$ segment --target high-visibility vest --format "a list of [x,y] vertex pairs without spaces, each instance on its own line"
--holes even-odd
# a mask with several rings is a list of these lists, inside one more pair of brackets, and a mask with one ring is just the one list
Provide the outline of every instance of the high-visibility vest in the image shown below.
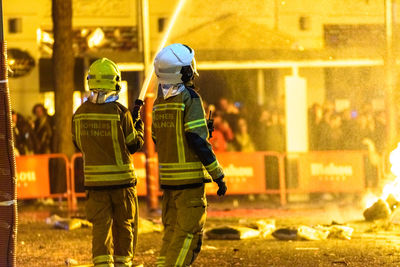
[[72,128],[73,140],[82,153],[84,161],[84,182],[85,188],[100,187],[108,187],[106,188],[131,186],[136,184],[136,178],[128,147],[137,144],[139,139],[143,141],[143,133],[136,131],[132,119],[130,112],[122,105],[116,102],[100,104],[96,104],[86,101],[77,110],[73,116]]
[[224,177],[222,169],[215,156],[210,144],[207,140],[209,134],[204,110],[200,96],[192,88],[185,88],[185,90],[179,94],[170,98],[164,99],[161,91],[159,91],[158,96],[154,103],[153,108],[152,137],[156,144],[156,148],[158,153],[160,185],[162,189],[176,189],[201,185],[205,182],[209,182],[213,179],[219,179]]

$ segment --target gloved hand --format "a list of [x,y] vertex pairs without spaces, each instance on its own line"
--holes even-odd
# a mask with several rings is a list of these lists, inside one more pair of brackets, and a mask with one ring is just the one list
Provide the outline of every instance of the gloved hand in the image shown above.
[[142,120],[140,119],[138,119],[135,123],[134,127],[137,131],[142,132],[144,131],[144,124]]
[[217,195],[220,196],[224,196],[227,190],[227,187],[223,179],[222,179],[218,181],[217,180],[217,184],[219,188],[217,192]]

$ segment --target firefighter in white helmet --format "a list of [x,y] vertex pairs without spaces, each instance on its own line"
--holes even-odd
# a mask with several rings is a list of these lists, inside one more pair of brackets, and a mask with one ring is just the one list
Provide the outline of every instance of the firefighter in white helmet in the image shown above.
[[89,99],[78,108],[73,117],[72,133],[74,143],[83,154],[84,164],[84,183],[87,194],[86,212],[88,220],[93,223],[92,253],[94,266],[131,266],[136,246],[137,236],[138,210],[136,187],[136,177],[130,155],[140,149],[143,144],[143,122],[139,119],[133,122],[131,114],[128,109],[116,101],[120,90],[121,74],[116,64],[110,60],[103,58],[95,61],[90,67],[87,79],[90,91]]
[[217,183],[219,188],[217,193],[220,197],[225,194],[227,188],[224,181],[224,173],[208,141],[209,131],[201,98],[194,88],[193,79],[196,74],[196,68],[193,49],[185,45],[176,43],[163,48],[156,56],[154,65],[156,74],[158,78],[158,95],[153,107],[152,136],[158,150],[160,187],[163,191],[162,208],[162,219],[165,229],[162,246],[157,262],[157,266],[188,266],[194,261],[201,249],[203,230],[206,218],[206,206],[205,183],[213,181]]

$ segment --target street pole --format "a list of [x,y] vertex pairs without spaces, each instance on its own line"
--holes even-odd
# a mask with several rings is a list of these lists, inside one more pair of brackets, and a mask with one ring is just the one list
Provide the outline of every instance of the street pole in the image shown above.
[[[144,149],[146,156],[146,161],[145,165],[146,169],[146,197],[147,207],[150,212],[157,210],[159,206],[158,199],[158,189],[156,181],[158,178],[156,175],[156,169],[157,167],[155,149],[152,139],[151,129],[152,117],[152,107],[154,99],[151,86],[149,86],[147,91],[145,89],[145,95],[147,92],[147,97],[143,96],[139,96],[140,99],[145,101],[144,120],[144,128],[145,138]],[[145,74],[149,73],[149,68],[152,68],[150,57],[150,38],[149,15],[149,0],[140,0],[141,36],[141,42],[143,54],[143,58],[144,72]]]
[[395,0],[385,0],[385,31],[386,41],[384,61],[385,81],[385,91],[386,113],[387,122],[386,135],[386,139],[387,141],[386,146],[389,153],[395,146],[396,139],[397,135],[397,123],[396,106],[394,90],[396,82],[395,81],[395,59],[393,49],[393,36],[394,18],[393,7]]
[[7,53],[6,44],[4,40],[3,25],[3,5],[2,0],[0,0],[0,38],[1,42],[0,53],[0,152],[0,239],[0,266],[11,267],[16,266],[16,249],[17,227],[17,194],[16,190],[17,186],[16,169],[12,131],[11,106],[8,84],[7,65]]

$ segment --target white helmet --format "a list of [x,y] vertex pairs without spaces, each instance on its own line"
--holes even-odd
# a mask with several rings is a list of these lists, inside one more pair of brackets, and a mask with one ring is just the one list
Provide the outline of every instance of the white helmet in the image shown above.
[[155,72],[158,78],[159,83],[166,84],[176,84],[189,81],[193,78],[194,74],[197,74],[194,56],[194,50],[189,47],[189,46],[178,43],[176,43],[165,47],[158,53],[156,57],[154,62]]

